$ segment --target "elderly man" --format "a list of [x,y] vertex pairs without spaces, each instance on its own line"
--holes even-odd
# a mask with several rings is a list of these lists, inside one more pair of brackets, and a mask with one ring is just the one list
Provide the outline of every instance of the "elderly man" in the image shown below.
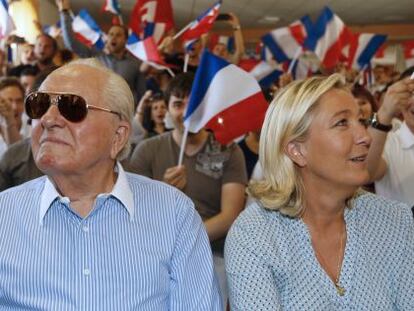
[[47,175],[0,193],[0,309],[23,308],[33,310],[219,310],[221,306],[207,237],[201,221],[190,200],[175,188],[137,175],[125,173],[118,161],[128,153],[128,140],[133,112],[133,96],[124,80],[93,60],[81,60],[62,67],[49,75],[37,92],[26,98],[26,109],[33,122],[32,141],[33,157],[38,167]]
[[95,56],[107,67],[113,70],[124,78],[130,87],[135,99],[136,105],[145,91],[145,77],[140,71],[141,62],[126,52],[126,45],[128,37],[128,32],[126,28],[119,25],[115,25],[110,28],[107,34],[107,40],[104,53],[94,48],[90,49],[75,39],[71,25],[71,18],[69,13],[70,9],[70,0],[56,0],[57,5],[60,13],[60,19],[62,26],[62,30],[65,46],[72,51],[82,57],[90,57]]

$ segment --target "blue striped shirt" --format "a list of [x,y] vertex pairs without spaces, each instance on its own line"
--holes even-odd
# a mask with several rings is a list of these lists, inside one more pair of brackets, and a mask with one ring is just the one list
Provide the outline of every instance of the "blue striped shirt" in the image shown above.
[[19,186],[0,193],[0,310],[200,310],[222,310],[220,296],[215,276],[208,239],[200,218],[189,199],[179,191],[165,184],[132,174],[126,174],[119,165],[119,174],[112,193],[98,195],[93,209],[87,217],[81,218],[71,209],[69,199],[60,196],[45,176]]

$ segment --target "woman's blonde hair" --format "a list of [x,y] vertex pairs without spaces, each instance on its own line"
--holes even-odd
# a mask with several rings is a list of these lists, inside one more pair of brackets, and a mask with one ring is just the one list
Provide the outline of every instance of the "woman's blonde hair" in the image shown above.
[[260,139],[259,158],[263,171],[264,179],[259,181],[252,181],[248,188],[248,194],[259,200],[264,207],[272,210],[276,210],[289,217],[298,217],[302,212],[304,207],[303,200],[304,189],[298,169],[294,163],[284,151],[289,142],[305,140],[313,118],[313,113],[322,95],[332,89],[347,89],[344,78],[338,74],[334,74],[328,77],[314,77],[304,80],[293,82],[279,92],[273,100],[268,109],[262,129]]

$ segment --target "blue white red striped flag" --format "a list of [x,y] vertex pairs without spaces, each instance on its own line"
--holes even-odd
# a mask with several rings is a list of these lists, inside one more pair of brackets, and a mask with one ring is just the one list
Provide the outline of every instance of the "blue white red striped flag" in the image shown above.
[[112,13],[116,15],[121,15],[120,6],[117,0],[105,0],[105,2],[103,8],[104,11]]
[[90,15],[86,9],[82,9],[77,16],[73,19],[72,24],[72,28],[78,40],[85,44],[89,46],[94,46],[99,49],[102,50],[104,47],[103,37],[103,33],[98,25]]
[[153,38],[151,37],[145,38],[144,40],[140,40],[136,34],[132,33],[128,38],[126,49],[133,55],[139,59],[149,64],[155,68],[161,70],[166,70],[171,72],[168,66],[161,57],[158,51],[157,47]]
[[331,68],[335,66],[342,56],[342,51],[345,46],[349,44],[351,38],[351,34],[349,30],[340,18],[327,7],[325,7],[317,21],[313,26],[304,44],[307,49],[314,52],[326,68]]
[[248,72],[257,80],[261,87],[265,89],[271,86],[275,82],[277,81],[279,77],[283,72],[280,67],[274,64],[271,64],[262,60],[243,60],[237,65],[241,68]]
[[57,38],[61,33],[61,24],[60,19],[56,24],[50,25],[44,25],[43,28],[43,32],[49,35],[54,38]]
[[310,23],[311,23],[307,15],[300,20],[294,22],[286,27],[278,28],[263,36],[261,40],[262,40],[264,47],[264,53],[266,54],[262,55],[263,60],[268,60],[270,58],[269,51],[275,60],[280,63],[297,57],[297,51],[300,51],[303,44],[307,36]]
[[371,60],[375,54],[381,47],[385,42],[388,36],[384,35],[381,35],[365,33],[356,33],[352,35],[349,50],[349,54],[348,63],[350,67],[360,70],[369,65]]
[[8,11],[8,4],[6,0],[0,0],[0,39],[6,37],[11,34],[11,32],[15,30],[15,25]]
[[189,132],[198,132],[204,127],[208,128],[214,131],[216,138],[220,143],[225,144],[246,133],[261,128],[268,105],[259,85],[254,77],[242,69],[214,55],[205,49],[201,58],[200,64],[197,70],[188,105],[184,118],[184,124]]

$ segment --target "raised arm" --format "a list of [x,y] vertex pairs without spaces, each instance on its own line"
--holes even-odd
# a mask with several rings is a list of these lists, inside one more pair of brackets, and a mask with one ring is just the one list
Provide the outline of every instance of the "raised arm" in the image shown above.
[[96,55],[98,53],[95,51],[90,49],[78,41],[75,37],[73,32],[71,22],[72,24],[72,19],[70,15],[70,4],[69,0],[55,0],[59,10],[61,26],[64,44],[68,49],[77,54],[81,57],[91,57]]
[[[390,87],[387,91],[380,109],[377,113],[377,121],[384,125],[391,125],[392,120],[401,109],[403,109],[407,106],[414,90],[414,81],[407,78],[397,82]],[[372,138],[372,141],[368,156],[368,168],[372,182],[373,181],[381,179],[387,171],[387,164],[382,156],[387,136],[387,132],[370,127],[369,131]]]
[[230,18],[228,22],[232,27],[234,34],[235,52],[231,55],[231,59],[230,59],[233,64],[238,64],[245,53],[245,48],[243,36],[240,23],[238,18],[235,14],[231,13],[229,13]]

